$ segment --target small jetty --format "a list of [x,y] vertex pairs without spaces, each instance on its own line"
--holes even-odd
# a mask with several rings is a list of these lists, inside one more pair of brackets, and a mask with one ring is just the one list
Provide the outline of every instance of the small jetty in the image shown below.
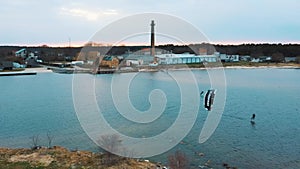
[[81,73],[96,74],[111,74],[115,73],[116,69],[100,69],[95,72],[94,72],[90,69],[83,69],[67,68],[50,68],[54,73],[67,74]]
[[15,76],[30,75],[35,75],[38,73],[34,71],[30,72],[22,71],[13,71],[11,72],[0,72],[0,76]]
[[116,69],[100,69],[95,73],[98,74],[112,74],[116,72]]
[[48,69],[53,70],[51,71],[55,73],[66,74],[73,74],[75,70],[75,69],[60,68],[50,68]]
[[80,67],[74,68],[62,68],[52,67],[48,67],[48,70],[53,70],[51,71],[55,73],[66,74],[76,74],[80,73],[93,74],[106,74],[123,73],[141,72],[157,72],[162,71],[161,69],[153,68],[144,68],[146,67],[140,68],[120,69],[112,68],[102,68],[95,70],[91,68],[78,68]]

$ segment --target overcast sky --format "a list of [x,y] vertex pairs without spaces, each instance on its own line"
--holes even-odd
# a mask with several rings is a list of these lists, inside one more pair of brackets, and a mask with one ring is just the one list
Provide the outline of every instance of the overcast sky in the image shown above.
[[81,45],[88,41],[97,32],[107,25],[123,17],[145,12],[155,12],[173,15],[185,20],[204,33],[211,43],[223,43],[230,44],[255,42],[256,43],[300,43],[300,0],[183,0],[95,0],[48,0],[0,0],[0,17],[1,21],[0,30],[0,45],[41,45],[46,44],[54,46],[60,45],[61,46],[67,45],[70,37],[72,45]]

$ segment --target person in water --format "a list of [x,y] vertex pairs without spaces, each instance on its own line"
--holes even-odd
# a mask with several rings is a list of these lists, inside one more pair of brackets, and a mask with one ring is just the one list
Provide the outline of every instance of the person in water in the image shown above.
[[203,96],[204,92],[205,91],[201,91],[200,96]]
[[255,121],[254,120],[256,115],[254,114],[253,113],[250,121],[250,122],[253,127],[255,125]]
[[256,115],[254,114],[252,114],[251,121],[253,121],[254,120]]

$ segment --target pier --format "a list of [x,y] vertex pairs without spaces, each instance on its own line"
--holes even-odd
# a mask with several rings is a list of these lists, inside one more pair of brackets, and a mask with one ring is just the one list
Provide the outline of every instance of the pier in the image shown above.
[[99,69],[96,74],[111,74],[115,73],[116,69]]
[[15,76],[30,75],[35,75],[38,73],[36,72],[0,72],[0,76]]

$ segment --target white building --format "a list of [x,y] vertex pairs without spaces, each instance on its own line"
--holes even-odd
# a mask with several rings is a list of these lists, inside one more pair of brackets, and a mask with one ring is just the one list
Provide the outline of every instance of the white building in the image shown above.
[[258,58],[254,58],[250,61],[256,63],[260,62],[260,59]]
[[84,63],[84,61],[72,61],[71,64],[74,65],[83,65]]
[[251,56],[247,55],[243,56],[240,56],[240,61],[250,61],[251,60]]
[[297,60],[297,58],[295,57],[285,57],[285,62],[296,62]]
[[272,56],[260,56],[259,59],[260,57],[260,62],[270,62],[272,60]]
[[222,62],[239,62],[240,61],[239,56],[240,55],[234,55],[220,54],[220,58]]
[[27,59],[33,59],[37,60],[38,56],[34,53],[32,52],[31,51],[28,55]]
[[188,64],[195,63],[212,62],[216,62],[219,60],[219,56],[217,55],[196,55],[194,54],[185,53],[181,54],[166,54],[156,55],[156,56],[158,59],[158,63],[161,64]]
[[143,60],[138,59],[140,60],[133,60],[129,59],[131,60],[126,60],[126,66],[130,66],[134,65],[138,66],[136,65],[142,65],[143,64]]
[[13,68],[25,68],[27,66],[23,65],[22,65],[16,62],[13,62]]
[[25,58],[27,57],[27,52],[25,48],[21,49],[15,52],[15,56]]
[[231,57],[230,58],[232,62],[239,62],[240,60],[240,59],[239,55],[231,55]]

